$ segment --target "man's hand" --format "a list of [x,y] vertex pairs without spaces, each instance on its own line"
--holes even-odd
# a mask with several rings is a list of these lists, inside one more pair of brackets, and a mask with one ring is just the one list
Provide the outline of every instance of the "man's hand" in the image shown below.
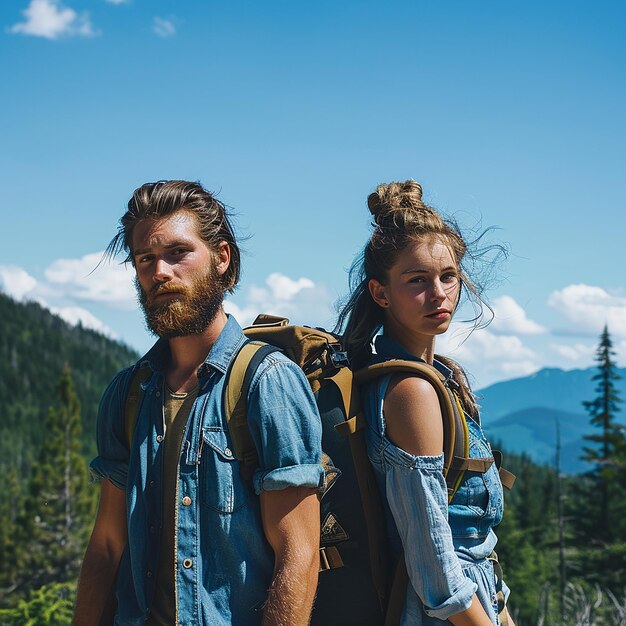
[[100,499],[96,520],[86,552],[80,574],[73,626],[112,625],[115,611],[114,596],[116,577],[120,559],[127,542],[126,500],[124,491],[116,487],[109,480],[103,480],[101,484]]
[[301,487],[290,487],[283,490],[262,492],[260,496],[261,513],[265,535],[275,554],[274,576],[264,611],[263,626],[306,626],[309,622],[317,585],[319,566],[320,512],[316,489]]

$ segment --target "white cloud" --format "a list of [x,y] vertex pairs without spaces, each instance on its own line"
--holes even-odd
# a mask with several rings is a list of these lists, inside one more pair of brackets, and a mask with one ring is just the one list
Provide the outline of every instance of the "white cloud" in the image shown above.
[[49,284],[39,282],[22,268],[15,266],[0,266],[0,288],[15,300],[19,301],[28,300],[37,302],[41,305],[60,317],[74,327],[80,323],[83,327],[98,331],[112,338],[117,338],[117,334],[89,311],[79,306],[56,306],[48,304],[48,298],[59,299],[63,300],[66,294],[60,293],[60,289],[52,289]]
[[176,33],[176,26],[172,20],[155,16],[153,19],[153,30],[159,37],[166,38],[174,36]]
[[64,293],[77,299],[105,302],[117,308],[128,310],[134,309],[136,305],[135,289],[133,283],[134,272],[130,266],[111,261],[100,262],[104,253],[96,252],[84,256],[79,259],[60,259],[53,262],[45,271],[45,277],[58,288],[62,289]]
[[37,280],[20,267],[14,266],[0,266],[0,286],[6,294],[19,301],[23,300],[25,296],[33,291],[37,285]]
[[590,333],[599,334],[606,323],[612,335],[626,338],[626,297],[616,294],[612,294],[599,287],[582,284],[568,286],[551,294],[548,300],[548,305],[556,310],[575,325],[575,330],[582,334]]
[[497,298],[493,301],[493,305],[495,316],[490,328],[497,334],[511,334],[534,335],[542,334],[547,332],[546,328],[528,318],[523,308],[510,296],[506,295]]
[[288,317],[292,323],[306,324],[312,326],[328,326],[331,322],[332,315],[331,308],[331,299],[323,285],[317,285],[311,280],[307,278],[292,279],[280,273],[272,273],[267,278],[264,287],[253,285],[249,288],[242,304],[240,298],[230,299],[225,303],[225,307],[228,312],[234,315],[242,325],[249,325],[259,313],[265,313]]
[[95,35],[88,13],[78,13],[74,10],[64,6],[57,0],[32,0],[23,13],[25,20],[10,27],[9,32],[19,34],[55,39],[65,36],[80,36],[87,37]]
[[550,345],[550,348],[560,356],[570,361],[578,362],[582,361],[584,365],[591,364],[595,350],[595,346],[580,343],[576,343],[572,345],[558,344],[555,343]]
[[484,387],[497,381],[531,374],[537,371],[541,366],[540,356],[533,350],[526,346],[519,337],[512,335],[498,335],[486,329],[479,329],[472,332],[468,335],[467,329],[455,323],[447,333],[437,338],[436,351],[459,361],[466,368],[471,379],[476,380],[476,387]]
[[98,331],[114,339],[118,337],[116,333],[95,316],[84,308],[75,306],[71,307],[49,307],[49,310],[60,317],[72,326],[76,326],[80,323],[83,327]]

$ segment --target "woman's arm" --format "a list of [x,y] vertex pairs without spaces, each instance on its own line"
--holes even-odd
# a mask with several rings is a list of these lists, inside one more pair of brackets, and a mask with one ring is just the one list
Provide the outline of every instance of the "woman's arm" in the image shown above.
[[[456,590],[459,597],[448,606],[455,607],[455,602],[466,608],[443,617],[457,626],[492,626],[492,622],[474,592],[475,586],[467,578],[464,591],[458,589],[459,578],[464,577],[453,549],[450,529],[447,519],[447,492],[443,475],[428,469],[428,461],[421,470],[417,458],[413,467],[405,467],[396,478],[387,479],[387,496],[402,539],[407,561],[407,568],[413,587],[427,609],[433,604],[434,597],[425,597],[424,577],[419,575],[419,569],[411,559],[427,559],[432,570],[427,577],[436,582],[442,592],[447,586],[452,596]],[[420,378],[407,376],[397,376],[392,379],[384,401],[384,414],[387,427],[387,438],[398,448],[415,457],[425,457],[431,461],[436,457],[441,457],[443,448],[443,420],[438,397],[435,390],[429,382]],[[417,514],[407,502],[416,494],[406,494],[406,498],[395,498],[389,491],[408,488],[420,490],[423,497]],[[439,598],[438,611],[446,612],[447,598]],[[428,540],[434,545],[424,545]],[[424,528],[414,528],[417,524]]]

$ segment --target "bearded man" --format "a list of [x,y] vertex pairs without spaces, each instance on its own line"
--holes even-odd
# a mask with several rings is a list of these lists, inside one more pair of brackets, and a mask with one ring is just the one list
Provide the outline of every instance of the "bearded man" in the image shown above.
[[[97,421],[98,456],[91,463],[92,474],[100,481],[100,505],[80,575],[74,622],[76,626],[103,624],[133,625],[307,625],[318,580],[319,508],[317,493],[323,482],[320,421],[310,388],[299,367],[278,352],[266,356],[251,381],[248,399],[248,424],[260,461],[250,484],[240,476],[223,410],[224,386],[232,360],[246,340],[238,323],[222,309],[224,293],[235,288],[240,274],[240,254],[225,207],[196,182],[162,181],[143,185],[134,192],[108,253],[125,251],[136,272],[136,287],[148,328],[160,338],[139,363],[117,374],[103,395]],[[139,367],[147,368],[132,439],[128,436],[125,412],[131,382]]]

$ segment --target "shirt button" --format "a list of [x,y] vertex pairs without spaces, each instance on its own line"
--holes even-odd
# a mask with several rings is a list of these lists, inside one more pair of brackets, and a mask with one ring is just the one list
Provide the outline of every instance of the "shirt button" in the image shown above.
[[150,533],[153,534],[154,534],[155,530],[155,527],[154,526],[150,526],[149,529]]
[[156,481],[152,480],[149,482],[149,486],[152,488],[154,488],[155,484],[155,482]]
[[233,456],[231,449],[227,447],[224,451],[225,456],[229,458]]
[[191,568],[193,564],[192,560],[187,558],[188,559],[184,559],[183,563],[183,567],[186,569],[187,569]]
[[151,578],[152,576],[152,571],[150,570],[149,569],[146,573],[147,578]]
[[164,437],[161,435],[157,435],[156,440],[159,444],[160,443],[163,441]]
[[187,506],[191,505],[192,501],[190,497],[188,496],[186,496],[182,498],[182,504],[185,506]]
[[161,393],[160,391],[156,391],[156,397],[160,397]]

